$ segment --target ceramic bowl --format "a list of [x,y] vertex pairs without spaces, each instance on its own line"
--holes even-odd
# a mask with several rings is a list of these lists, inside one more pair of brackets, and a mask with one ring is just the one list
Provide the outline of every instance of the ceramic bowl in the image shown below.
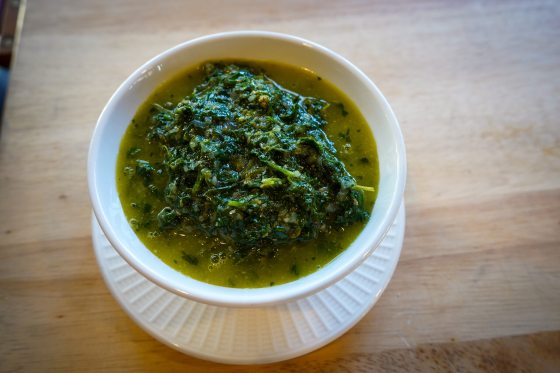
[[[267,32],[248,31],[224,33],[206,36],[180,44],[158,55],[133,72],[120,86],[109,100],[99,118],[92,137],[88,158],[88,184],[94,213],[102,229],[113,246],[128,263],[148,279],[166,289],[199,302],[228,307],[255,307],[282,303],[314,293],[334,283],[348,274],[366,259],[379,245],[395,218],[403,197],[406,173],[405,149],[398,121],[384,96],[366,75],[350,62],[336,53],[313,42],[289,35]],[[207,60],[233,59],[268,60],[306,68],[334,84],[353,100],[369,124],[376,140],[380,167],[380,179],[377,199],[371,216],[364,229],[351,245],[327,265],[316,272],[292,282],[267,288],[242,289],[217,286],[195,280],[171,268],[154,255],[138,238],[129,225],[123,211],[116,187],[116,162],[120,143],[126,129],[138,108],[160,84],[190,66],[195,66]]]

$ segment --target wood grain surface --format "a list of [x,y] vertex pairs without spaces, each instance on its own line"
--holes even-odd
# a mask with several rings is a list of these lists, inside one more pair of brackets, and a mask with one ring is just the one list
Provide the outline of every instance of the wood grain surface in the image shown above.
[[[248,370],[346,372],[381,370],[390,371],[560,371],[560,3],[556,1],[388,1],[147,1],[29,0],[11,78],[0,139],[0,371],[140,371],[239,372]],[[132,71],[152,56],[182,41],[210,33],[245,29],[258,29],[285,32],[313,40],[346,56],[371,77],[386,95],[401,122],[408,153],[407,228],[401,260],[390,285],[378,304],[358,325],[327,347],[291,361],[266,366],[239,367],[214,364],[181,354],[152,339],[125,315],[104,285],[93,255],[90,226],[91,209],[86,185],[86,161],[89,139],[97,118],[110,95]]]

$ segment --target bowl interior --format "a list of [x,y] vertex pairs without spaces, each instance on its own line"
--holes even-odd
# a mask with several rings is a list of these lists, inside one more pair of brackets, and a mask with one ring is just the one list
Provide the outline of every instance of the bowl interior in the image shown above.
[[[252,306],[272,304],[304,296],[328,286],[348,273],[362,262],[380,242],[395,217],[403,195],[405,171],[404,145],[397,120],[384,97],[368,78],[344,58],[316,44],[297,38],[280,34],[261,32],[237,32],[207,36],[179,45],[157,56],[135,71],[117,90],[101,114],[92,138],[88,162],[88,173],[90,192],[95,214],[103,230],[117,251],[135,268],[151,280],[167,289],[198,301],[224,306]],[[121,206],[116,187],[116,161],[121,138],[138,108],[159,84],[187,67],[196,65],[209,60],[226,59],[270,60],[307,68],[328,80],[348,95],[360,109],[370,126],[376,139],[380,169],[380,181],[378,195],[372,215],[365,228],[352,245],[325,267],[310,275],[293,282],[269,288],[251,289],[233,289],[207,284],[190,278],[167,266],[142,244],[130,227]]]

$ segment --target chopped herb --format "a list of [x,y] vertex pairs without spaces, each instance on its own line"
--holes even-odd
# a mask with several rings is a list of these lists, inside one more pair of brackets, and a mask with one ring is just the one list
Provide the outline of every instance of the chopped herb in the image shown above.
[[353,186],[354,189],[356,189],[371,192],[375,192],[375,188],[374,187],[364,186],[356,184],[356,185]]
[[136,155],[141,152],[141,148],[137,147],[131,147],[128,151],[126,156],[130,158]]
[[339,133],[339,138],[349,143],[351,142],[350,134],[350,130],[348,127],[345,133]]
[[131,167],[127,166],[128,167],[124,167],[123,170],[124,175],[128,177],[132,177],[135,173],[135,169]]
[[183,252],[182,254],[182,258],[190,264],[195,266],[198,265],[199,261],[200,260],[196,257],[187,253]]
[[299,270],[297,264],[293,264],[290,268],[290,272],[296,276],[300,277],[299,276]]
[[152,167],[148,161],[142,160],[137,160],[136,163],[137,163],[136,170],[135,169],[136,174],[144,178],[144,182],[147,186],[152,178],[154,172],[154,168]]
[[337,106],[340,108],[341,112],[341,113],[344,117],[348,115],[349,113],[347,112],[343,103],[336,103],[336,107]]
[[149,191],[153,194],[158,194],[159,192],[159,190],[155,185],[152,184],[148,185],[148,187]]
[[159,225],[160,228],[165,229],[173,228],[177,224],[178,218],[176,211],[169,207],[165,207],[158,213],[157,218]]

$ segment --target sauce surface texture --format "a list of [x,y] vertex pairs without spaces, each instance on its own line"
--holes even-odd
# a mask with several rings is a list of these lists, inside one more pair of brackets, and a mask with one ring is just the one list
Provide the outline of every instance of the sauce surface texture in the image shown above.
[[[123,137],[117,161],[117,187],[125,214],[140,240],[165,263],[190,277],[215,285],[243,288],[266,287],[288,282],[309,274],[324,266],[351,244],[363,228],[375,201],[379,175],[375,142],[369,126],[353,103],[333,85],[307,70],[270,62],[227,61],[202,65],[186,70],[158,87],[139,109]],[[232,100],[241,104],[232,110]]]

